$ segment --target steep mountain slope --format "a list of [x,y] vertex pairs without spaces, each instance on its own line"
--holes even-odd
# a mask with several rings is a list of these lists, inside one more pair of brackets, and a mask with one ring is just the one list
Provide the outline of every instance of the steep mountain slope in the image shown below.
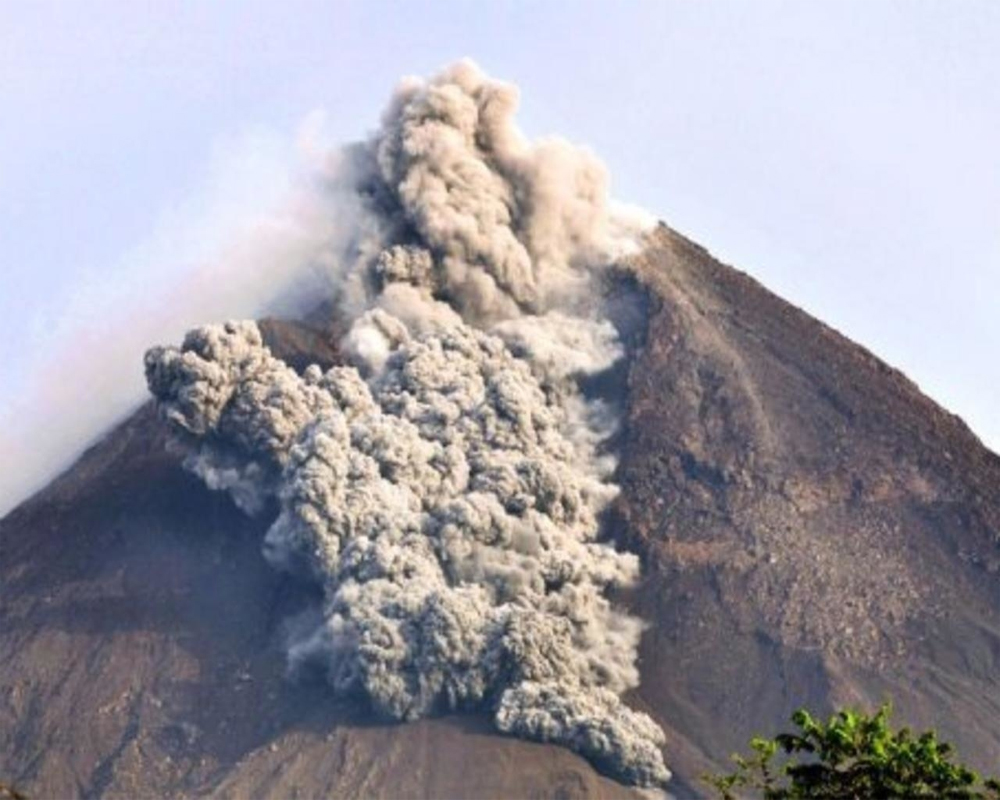
[[[798,704],[822,711],[842,702],[874,703],[891,694],[901,721],[937,726],[973,764],[996,771],[1000,758],[1000,462],[959,421],[928,400],[903,376],[662,225],[632,266],[649,293],[649,316],[628,367],[619,500],[608,523],[616,537],[645,557],[644,582],[619,600],[651,623],[642,648],[642,685],[629,700],[663,724],[678,796],[697,792],[697,775],[743,745],[750,733],[777,727]],[[191,795],[311,797],[625,797],[631,793],[562,748],[499,737],[475,714],[397,725],[374,721],[363,709],[332,701],[321,682],[285,680],[283,633],[312,598],[307,589],[267,567],[258,546],[266,521],[250,519],[182,470],[151,407],[146,405],[51,485],[0,522],[0,775],[37,796],[129,797]],[[274,352],[297,367],[336,362],[335,335],[292,323],[269,323],[264,331]]]
[[682,775],[695,774],[706,756],[718,760],[744,743],[751,732],[773,730],[801,703],[820,711],[842,703],[875,704],[891,696],[901,721],[938,727],[975,764],[995,772],[1000,764],[1000,458],[983,447],[960,420],[939,408],[901,374],[663,226],[637,265],[658,301],[650,317],[645,351],[631,364],[628,436],[621,472],[620,535],[639,542],[649,561],[645,586],[633,600],[641,616],[656,622],[644,645],[642,698],[694,751],[678,748],[672,761]]

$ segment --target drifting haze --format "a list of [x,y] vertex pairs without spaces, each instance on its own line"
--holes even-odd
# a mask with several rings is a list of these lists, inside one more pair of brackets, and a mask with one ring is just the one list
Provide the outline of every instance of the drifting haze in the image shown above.
[[664,735],[649,716],[626,707],[618,696],[638,683],[636,660],[642,623],[612,608],[604,590],[630,584],[638,574],[638,560],[598,541],[598,515],[618,491],[611,481],[614,459],[602,451],[616,420],[605,402],[582,396],[577,380],[610,369],[624,353],[595,296],[604,268],[638,245],[646,220],[609,207],[605,170],[593,156],[558,139],[529,143],[513,124],[517,90],[487,78],[470,62],[460,62],[429,81],[403,81],[370,142],[343,150],[325,176],[335,199],[353,193],[363,207],[348,243],[338,236],[325,251],[333,299],[351,327],[343,343],[353,364],[323,372],[312,366],[301,377],[268,352],[253,321],[206,326],[190,331],[180,349],[155,347],[145,356],[148,385],[188,452],[186,464],[213,489],[228,490],[247,514],[279,509],[262,545],[271,564],[320,583],[326,595],[319,623],[289,642],[289,666],[317,665],[337,692],[364,691],[378,712],[402,720],[447,708],[487,706],[501,731],[569,746],[629,783],[654,787],[670,778],[660,751]]
[[37,488],[143,400],[143,375],[136,366],[150,342],[180,337],[192,325],[223,317],[294,313],[315,302],[315,295],[329,293],[334,267],[365,222],[357,196],[324,179],[326,171],[337,169],[337,154],[318,153],[321,119],[316,113],[303,120],[294,143],[280,142],[271,136],[253,135],[240,142],[223,144],[210,167],[206,186],[197,198],[163,218],[152,240],[123,259],[118,284],[110,290],[97,284],[76,296],[67,313],[51,323],[50,340],[58,346],[53,352],[40,345],[37,360],[45,366],[12,387],[0,411],[0,450],[7,462],[18,466],[0,476],[0,516]]

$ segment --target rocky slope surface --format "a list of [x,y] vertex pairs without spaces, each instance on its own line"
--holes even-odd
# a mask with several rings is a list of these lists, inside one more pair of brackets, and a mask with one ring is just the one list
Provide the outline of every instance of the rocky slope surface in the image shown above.
[[[974,766],[997,772],[1000,763],[1000,459],[982,446],[959,419],[941,410],[898,372],[662,225],[632,267],[648,292],[649,317],[635,344],[624,390],[628,421],[622,435],[621,496],[608,523],[613,535],[645,559],[643,583],[618,599],[651,623],[642,646],[642,685],[628,701],[653,715],[668,731],[667,759],[677,775],[671,791],[681,797],[699,794],[698,774],[722,764],[752,733],[776,729],[799,704],[821,712],[843,703],[874,704],[891,695],[901,722],[938,728]],[[0,776],[38,797],[248,796],[299,797],[625,797],[633,794],[561,748],[498,736],[480,716],[453,716],[404,725],[380,723],[360,708],[331,701],[322,684],[284,679],[284,626],[315,597],[266,565],[258,549],[266,520],[251,520],[182,470],[151,407],[145,406],[81,458],[67,473],[0,521]],[[264,329],[274,352],[296,367],[336,362],[335,334],[296,324],[271,322]]]

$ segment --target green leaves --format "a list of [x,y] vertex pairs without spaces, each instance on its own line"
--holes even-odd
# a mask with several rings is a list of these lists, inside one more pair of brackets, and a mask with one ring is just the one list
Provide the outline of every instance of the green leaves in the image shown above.
[[[890,726],[891,704],[885,704],[872,716],[850,709],[838,711],[826,723],[816,720],[804,708],[795,712],[791,719],[797,730],[770,739],[755,737],[750,742],[751,755],[733,755],[736,769],[732,774],[704,778],[724,800],[757,796],[767,800],[792,800],[815,798],[827,800],[867,800],[877,798],[892,798],[950,800],[1000,800],[1000,781],[993,779],[983,782],[972,769],[952,762],[953,750],[951,745],[938,741],[935,731],[928,731],[917,737],[906,727],[894,732]],[[775,762],[780,750],[783,757],[780,764]]]

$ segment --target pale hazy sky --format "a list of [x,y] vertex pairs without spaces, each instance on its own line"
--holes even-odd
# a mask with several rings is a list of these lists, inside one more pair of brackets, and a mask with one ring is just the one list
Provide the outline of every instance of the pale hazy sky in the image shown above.
[[[86,431],[67,423],[117,389],[118,402],[142,385],[139,354],[115,347],[117,326],[156,307],[166,286],[219,252],[243,221],[275,204],[287,188],[297,132],[311,110],[325,110],[325,135],[334,142],[360,138],[373,127],[393,85],[404,74],[427,74],[458,57],[473,56],[490,74],[522,86],[521,124],[529,134],[559,133],[593,148],[610,168],[616,197],[639,204],[909,374],[927,393],[964,418],[993,449],[1000,449],[1000,7],[997,2],[517,2],[136,2],[0,1],[0,452],[0,513],[39,478],[28,454],[36,440],[49,449],[42,466],[75,449]],[[80,369],[83,347],[126,365],[103,380]]]

